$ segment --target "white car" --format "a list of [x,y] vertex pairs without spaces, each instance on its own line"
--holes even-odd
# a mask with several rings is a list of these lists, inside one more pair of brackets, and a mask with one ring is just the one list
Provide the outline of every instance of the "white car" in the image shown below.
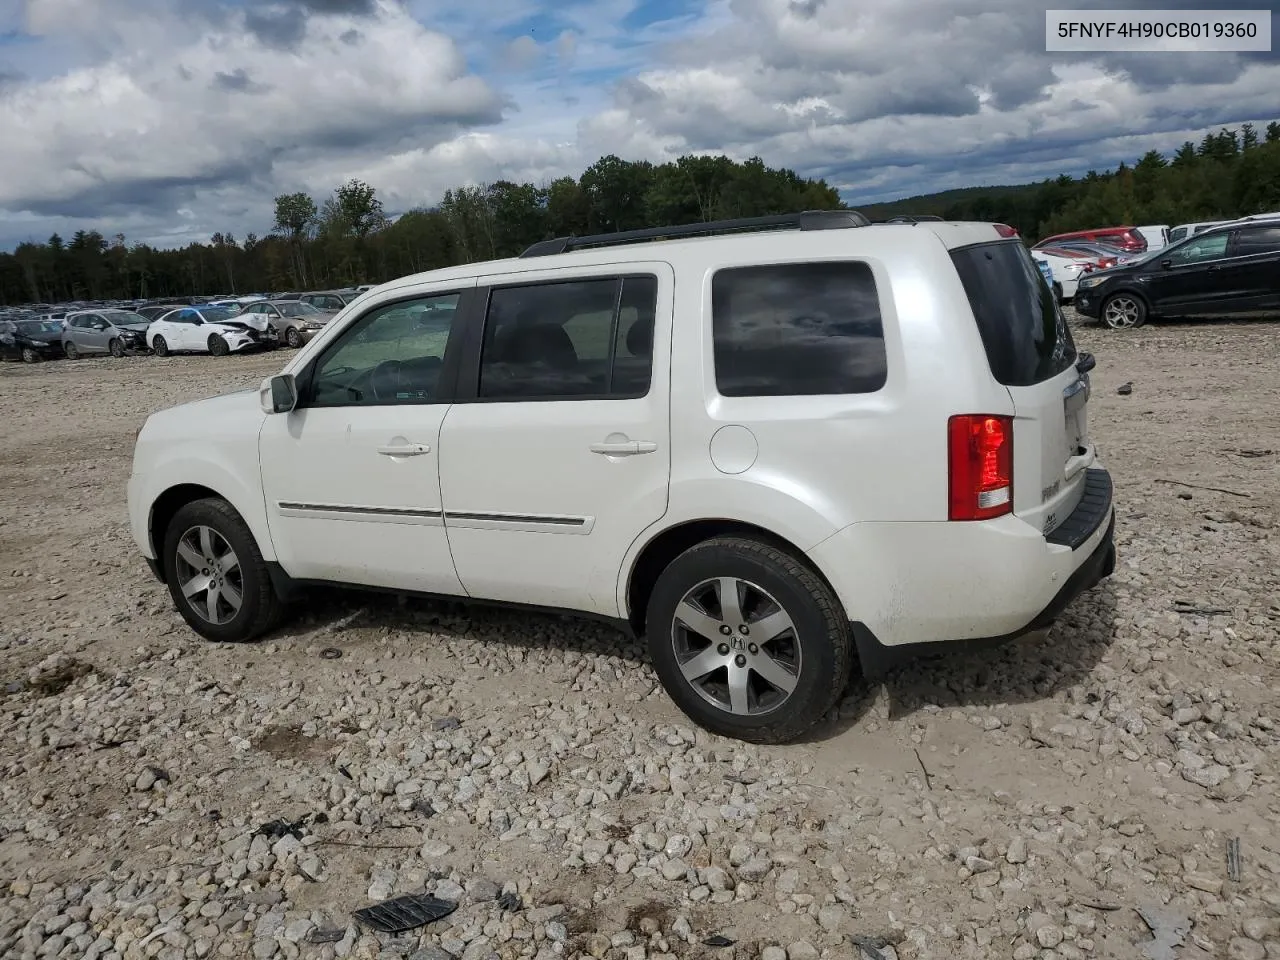
[[146,342],[156,355],[162,357],[174,352],[208,353],[218,356],[260,348],[272,348],[278,344],[278,335],[266,318],[259,315],[247,316],[230,307],[206,305],[180,307],[162,315],[150,324],[146,332]]
[[807,731],[838,702],[855,668],[875,677],[898,655],[961,641],[1003,639],[1045,629],[1068,604],[1114,570],[1112,483],[1088,434],[1091,356],[1081,352],[1023,242],[1004,227],[975,223],[872,224],[854,211],[827,211],[541,242],[516,259],[460,265],[389,282],[354,302],[260,387],[155,412],[138,432],[128,492],[131,534],[192,630],[213,641],[247,641],[273,629],[308,586],[343,586],[547,608],[598,617],[645,638],[661,682],[680,709],[708,731],[755,742],[785,742]]
[[1033,251],[1035,258],[1046,262],[1050,268],[1056,293],[1061,300],[1070,300],[1074,298],[1080,278],[1092,270],[1092,261],[1088,254],[1076,251],[1063,250],[1056,248],[1043,248]]

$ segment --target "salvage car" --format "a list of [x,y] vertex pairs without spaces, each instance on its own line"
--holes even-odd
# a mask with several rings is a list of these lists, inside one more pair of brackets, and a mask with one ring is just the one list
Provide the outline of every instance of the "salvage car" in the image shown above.
[[855,670],[874,677],[897,654],[1038,632],[1115,568],[1113,487],[1087,429],[1092,355],[1078,351],[1065,318],[1022,240],[989,223],[874,224],[844,209],[541,241],[514,259],[458,265],[385,283],[356,301],[259,387],[152,413],[137,435],[127,497],[132,537],[192,631],[214,642],[247,642],[277,627],[309,587],[345,587],[545,608],[601,618],[644,640],[668,696],[701,727],[756,743],[790,741],[812,728],[840,699]]
[[63,348],[68,359],[74,360],[83,355],[106,354],[119,358],[131,353],[147,350],[146,333],[151,321],[140,314],[122,310],[103,309],[70,313],[67,317],[62,337]]
[[245,316],[234,308],[203,305],[180,308],[165,314],[149,325],[145,341],[158,357],[164,357],[173,352],[209,353],[216,356],[256,349],[273,349],[278,343],[276,332],[266,318],[259,315]]
[[1101,320],[1104,326],[1117,331],[1140,328],[1150,317],[1280,315],[1280,221],[1265,220],[1237,221],[1212,227],[1155,252],[1137,262],[1094,273],[1079,282],[1075,306],[1080,315]]
[[0,321],[0,358],[32,363],[44,360],[59,359],[64,356],[62,341],[63,327],[61,321],[43,320]]
[[312,305],[298,300],[281,299],[255,302],[244,308],[239,317],[259,316],[266,319],[288,346],[298,348],[322,329],[334,317],[334,312],[323,311]]

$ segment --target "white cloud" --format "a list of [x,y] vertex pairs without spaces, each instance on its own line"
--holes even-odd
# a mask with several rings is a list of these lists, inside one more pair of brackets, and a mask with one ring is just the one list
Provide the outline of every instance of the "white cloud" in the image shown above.
[[[44,39],[17,49],[0,73],[0,244],[77,225],[172,242],[269,228],[273,195],[302,188],[319,199],[353,175],[374,184],[390,212],[437,201],[448,186],[505,178],[538,182],[578,172],[604,153],[659,161],[686,153],[727,152],[821,176],[858,198],[875,199],[975,183],[1013,182],[1132,160],[1150,147],[1167,150],[1217,124],[1273,118],[1280,73],[1275,57],[1088,57],[1045,54],[1043,3],[1003,0],[713,0],[664,21],[634,26],[639,0],[500,0],[472,5],[434,0],[234,0],[115,0],[27,0],[25,30]],[[1151,7],[1189,6],[1192,0],[1151,0]]]

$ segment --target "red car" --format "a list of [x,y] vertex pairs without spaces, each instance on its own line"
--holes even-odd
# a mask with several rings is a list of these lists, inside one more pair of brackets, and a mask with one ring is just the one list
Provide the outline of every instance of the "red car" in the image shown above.
[[1147,250],[1147,241],[1134,226],[1121,226],[1078,231],[1054,235],[1043,239],[1034,245],[1033,250],[1065,241],[1078,240],[1093,242],[1103,242],[1130,252],[1141,253]]

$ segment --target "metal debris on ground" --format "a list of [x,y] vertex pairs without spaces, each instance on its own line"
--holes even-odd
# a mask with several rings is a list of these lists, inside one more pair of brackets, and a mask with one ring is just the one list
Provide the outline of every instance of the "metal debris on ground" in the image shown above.
[[730,947],[734,945],[736,941],[720,934],[716,934],[704,940],[703,945],[717,948]]
[[457,909],[457,902],[438,899],[428,894],[409,894],[353,911],[353,917],[364,926],[386,933],[396,933],[422,926],[447,916]]
[[338,659],[342,657],[342,650],[336,647],[328,647],[320,650],[320,657],[324,659]]
[[497,898],[496,903],[502,911],[509,912],[515,912],[523,909],[523,903],[520,896],[514,893],[503,893]]
[[1151,932],[1153,939],[1142,945],[1143,954],[1150,960],[1176,960],[1175,948],[1182,945],[1192,926],[1192,921],[1188,915],[1175,909],[1153,904],[1137,908],[1137,912]]
[[1226,862],[1228,879],[1232,882],[1239,883],[1242,877],[1240,851],[1240,839],[1236,837],[1230,839],[1227,844],[1226,857]]
[[328,928],[326,929],[316,929],[307,935],[306,941],[311,944],[325,944],[338,942],[342,940],[346,934],[346,930],[341,928]]
[[303,836],[308,819],[304,817],[294,821],[290,821],[280,818],[265,823],[256,828],[253,834],[255,836],[263,836],[269,839],[280,839],[288,835],[300,840]]

